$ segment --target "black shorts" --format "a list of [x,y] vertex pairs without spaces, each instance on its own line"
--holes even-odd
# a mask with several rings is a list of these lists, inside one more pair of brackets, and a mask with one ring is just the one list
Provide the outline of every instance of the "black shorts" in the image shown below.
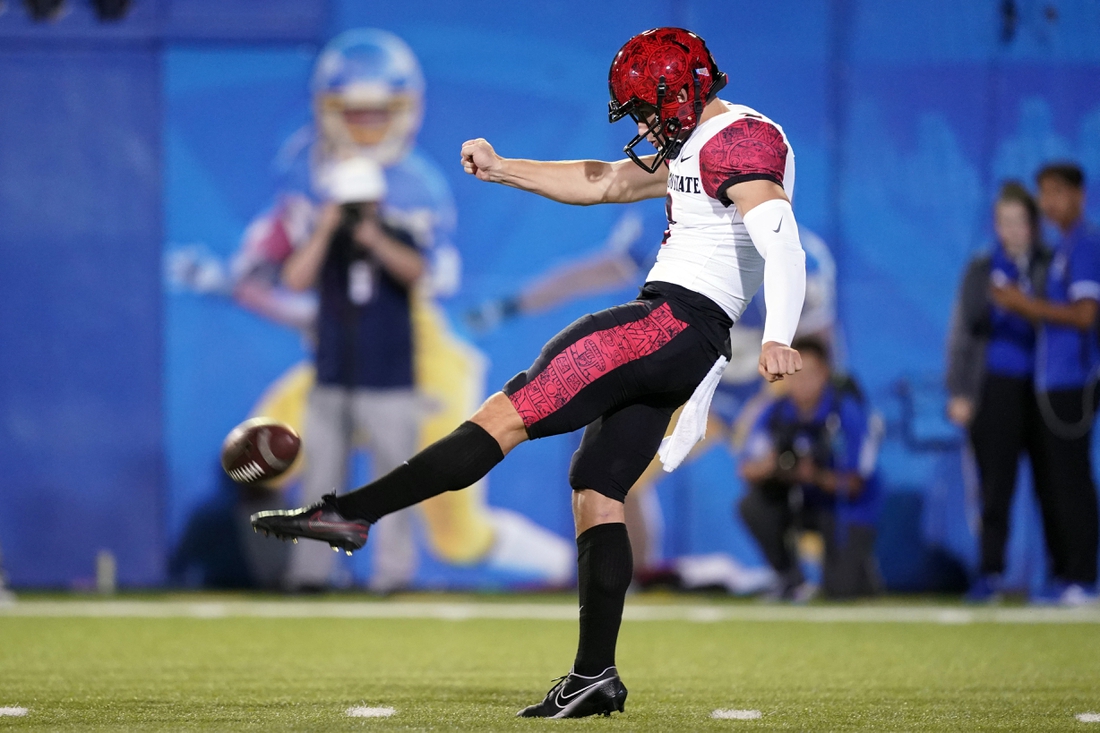
[[532,366],[509,381],[503,390],[523,420],[529,438],[534,439],[565,433],[587,426],[580,448],[573,456],[569,482],[575,490],[590,489],[621,502],[655,455],[674,411],[688,399],[719,356],[730,357],[729,330],[733,321],[713,301],[693,291],[669,283],[647,282],[635,301],[582,317],[548,342]]

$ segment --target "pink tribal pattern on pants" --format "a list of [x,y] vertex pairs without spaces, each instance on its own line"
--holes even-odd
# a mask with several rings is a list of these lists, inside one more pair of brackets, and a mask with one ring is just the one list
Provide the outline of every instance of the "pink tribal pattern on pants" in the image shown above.
[[532,380],[509,398],[527,427],[551,414],[566,404],[586,386],[618,367],[656,352],[689,325],[677,319],[672,313],[668,303],[664,303],[642,319],[593,333],[581,338],[553,357],[548,365]]

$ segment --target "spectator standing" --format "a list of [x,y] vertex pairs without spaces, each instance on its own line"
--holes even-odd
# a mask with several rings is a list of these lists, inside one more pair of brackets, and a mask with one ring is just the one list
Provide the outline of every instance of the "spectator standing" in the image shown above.
[[999,306],[1020,315],[1037,324],[1036,393],[1041,419],[1043,460],[1055,518],[1048,532],[1055,535],[1052,575],[1055,581],[1049,599],[1064,605],[1081,605],[1097,601],[1098,508],[1090,456],[1092,429],[1097,403],[1096,383],[1100,352],[1096,330],[1097,315],[1100,310],[1100,230],[1084,220],[1085,184],[1082,168],[1069,162],[1045,166],[1037,176],[1040,209],[1058,233],[1044,298],[1035,296],[1010,283],[992,288],[993,301]]
[[[376,475],[391,471],[416,451],[421,405],[413,384],[413,350],[410,291],[425,271],[425,261],[411,233],[389,223],[379,203],[386,193],[382,167],[367,157],[354,157],[335,164],[329,182],[330,196],[308,241],[288,257],[282,269],[283,284],[294,291],[317,287],[320,299],[315,357],[317,376],[306,407],[303,500],[318,501],[323,494],[346,488],[348,459],[361,434],[365,438]],[[391,591],[408,585],[416,571],[417,558],[409,510],[386,516],[375,528],[376,545],[370,587],[378,591]],[[333,555],[325,545],[311,543],[294,548],[285,582],[290,590],[326,587]]]
[[1046,481],[1041,422],[1034,390],[1036,331],[1032,323],[1019,314],[991,302],[990,285],[1015,285],[1023,294],[1043,296],[1051,255],[1041,244],[1038,206],[1021,183],[1013,181],[1003,184],[993,211],[996,239],[990,251],[971,259],[962,280],[952,316],[947,355],[948,418],[967,431],[978,471],[981,510],[979,570],[967,596],[972,601],[996,601],[1001,595],[1011,508],[1021,451],[1028,455],[1051,556],[1060,558],[1056,514]]

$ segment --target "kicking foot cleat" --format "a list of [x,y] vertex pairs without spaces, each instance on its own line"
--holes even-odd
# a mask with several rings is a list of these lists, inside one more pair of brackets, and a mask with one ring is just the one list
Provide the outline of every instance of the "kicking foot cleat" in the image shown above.
[[623,712],[627,691],[618,675],[615,667],[609,667],[598,675],[590,677],[571,672],[562,678],[558,678],[542,702],[525,708],[517,713],[517,717],[538,717],[559,719],[584,717],[594,715],[610,716],[613,711]]
[[308,507],[291,510],[277,510],[260,512],[251,516],[252,526],[264,532],[273,534],[280,539],[295,539],[302,537],[326,542],[332,546],[334,551],[345,550],[348,554],[363,547],[367,539],[370,525],[366,520],[345,518],[337,509],[334,494],[327,494],[319,502]]

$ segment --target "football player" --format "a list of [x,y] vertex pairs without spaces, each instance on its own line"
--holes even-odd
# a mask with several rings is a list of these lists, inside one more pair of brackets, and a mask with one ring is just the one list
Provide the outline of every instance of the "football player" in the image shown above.
[[[583,297],[611,292],[632,284],[652,266],[660,249],[660,238],[639,209],[632,205],[617,221],[599,250],[555,267],[536,277],[511,296],[485,301],[465,314],[466,322],[476,331],[486,333],[509,319],[543,312]],[[731,330],[731,358],[711,401],[706,437],[691,451],[690,458],[701,455],[716,444],[724,444],[736,458],[749,427],[781,390],[782,381],[762,390],[756,368],[765,313],[762,301],[758,294]],[[843,353],[837,327],[836,267],[834,258],[824,240],[800,224],[799,233],[806,257],[806,296],[795,338],[814,336],[826,343],[833,354]],[[660,461],[655,459],[629,493],[625,507],[637,578],[644,584],[651,578],[666,578],[668,569],[660,565],[659,546],[664,523],[660,506],[651,490],[663,475]],[[751,592],[755,585],[740,582],[738,592]],[[662,217],[661,230],[668,224]]]
[[[651,198],[665,198],[669,232],[637,300],[583,317],[550,340],[530,368],[516,375],[459,428],[377,481],[343,496],[328,495],[316,505],[290,511],[263,512],[253,516],[253,526],[284,538],[308,537],[351,550],[363,546],[371,524],[382,516],[447,491],[458,490],[481,478],[523,441],[587,428],[570,470],[577,540],[580,622],[578,651],[571,671],[553,686],[543,701],[519,711],[519,716],[565,718],[622,711],[627,693],[615,667],[615,646],[633,566],[622,501],[657,452],[668,469],[679,464],[702,435],[710,400],[730,355],[729,331],[763,283],[767,308],[757,369],[770,382],[799,371],[801,356],[790,347],[804,302],[805,260],[790,202],[794,179],[794,158],[784,132],[761,113],[717,98],[727,80],[700,37],[680,28],[657,28],[632,37],[617,54],[610,68],[610,121],[633,118],[638,133],[624,149],[628,158],[611,163],[592,160],[542,161],[502,158],[484,138],[465,142],[460,155],[464,169],[479,179],[508,185],[568,204],[626,203]],[[669,441],[662,442],[674,411],[687,402]],[[645,140],[654,145],[656,154],[640,154],[635,148]]]

